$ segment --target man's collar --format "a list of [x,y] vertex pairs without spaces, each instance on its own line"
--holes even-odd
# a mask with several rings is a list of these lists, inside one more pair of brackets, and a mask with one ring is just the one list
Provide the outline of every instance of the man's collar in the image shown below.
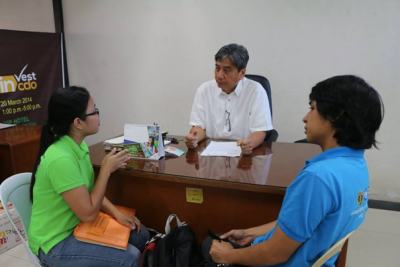
[[343,146],[341,147],[333,148],[325,151],[318,155],[313,158],[306,161],[306,164],[319,162],[327,159],[331,159],[339,157],[354,157],[363,158],[365,150],[361,149],[354,149],[347,147]]
[[[243,83],[245,82],[246,78],[244,77],[243,79],[239,81],[235,89],[231,94],[236,94],[236,96],[239,96],[240,94],[243,90]],[[217,86],[220,90],[217,90],[217,94],[218,96],[222,94],[226,94],[225,91]]]
[[72,138],[67,135],[63,136],[59,139],[61,140],[69,145],[69,146],[73,151],[79,159],[83,159],[86,154],[89,154],[89,150],[88,147],[84,141],[83,140],[80,146],[72,139]]
[[243,86],[244,80],[247,78],[243,78],[243,79],[239,81],[236,87],[236,89],[231,93],[235,93],[238,97],[240,94],[243,90]]

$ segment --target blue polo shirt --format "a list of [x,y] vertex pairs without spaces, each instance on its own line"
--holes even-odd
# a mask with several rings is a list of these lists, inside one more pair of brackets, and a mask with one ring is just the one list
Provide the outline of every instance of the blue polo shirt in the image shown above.
[[[364,220],[365,214],[368,208],[369,175],[364,155],[364,150],[357,150],[346,147],[338,147],[326,151],[306,162],[306,166],[300,172],[293,183],[288,187],[278,219],[277,224],[287,236],[296,241],[303,243],[295,252],[288,261],[276,266],[311,266],[334,244],[361,225]],[[253,245],[267,240],[274,234],[275,228],[266,235],[256,238]],[[324,266],[333,266],[339,254],[337,254],[326,262]]]

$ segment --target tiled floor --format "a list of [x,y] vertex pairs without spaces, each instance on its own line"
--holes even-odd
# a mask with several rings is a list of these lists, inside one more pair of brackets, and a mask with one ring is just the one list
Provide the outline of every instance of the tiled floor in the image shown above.
[[[385,210],[370,209],[367,214],[365,222],[350,238],[346,267],[400,267],[400,212],[385,211]],[[33,266],[29,261],[23,246],[20,245],[0,255],[0,266],[17,267]]]
[[29,267],[34,265],[30,263],[30,262],[23,245],[21,244],[17,246],[0,255],[0,266],[11,267],[23,267],[27,266]]
[[387,211],[385,210],[369,209],[366,215],[366,220],[354,233],[350,238],[346,266],[351,267],[400,267],[400,212]]

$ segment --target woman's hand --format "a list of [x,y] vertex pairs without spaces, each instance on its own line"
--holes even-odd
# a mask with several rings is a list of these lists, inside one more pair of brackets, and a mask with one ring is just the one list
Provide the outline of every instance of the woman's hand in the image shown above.
[[130,215],[125,214],[121,212],[119,212],[116,217],[117,221],[122,224],[129,227],[131,230],[135,230],[135,228],[138,235],[141,230],[141,223],[139,219],[137,217]]
[[120,153],[116,153],[116,148],[115,148],[105,156],[102,162],[101,169],[111,174],[113,172],[119,168],[122,168],[126,166],[126,162],[129,160],[131,155],[127,153],[128,151],[129,150],[125,150],[118,152]]

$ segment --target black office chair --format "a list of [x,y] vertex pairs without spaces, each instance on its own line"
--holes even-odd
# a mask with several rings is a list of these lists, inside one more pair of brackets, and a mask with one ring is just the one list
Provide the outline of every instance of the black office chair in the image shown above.
[[[271,89],[270,84],[267,78],[263,77],[264,76],[250,74],[246,74],[245,77],[252,80],[257,82],[261,84],[265,90],[267,94],[269,102],[271,117],[272,120],[272,100]],[[273,130],[267,131],[266,134],[264,141],[272,142],[276,142],[278,138],[278,133],[274,128]]]

